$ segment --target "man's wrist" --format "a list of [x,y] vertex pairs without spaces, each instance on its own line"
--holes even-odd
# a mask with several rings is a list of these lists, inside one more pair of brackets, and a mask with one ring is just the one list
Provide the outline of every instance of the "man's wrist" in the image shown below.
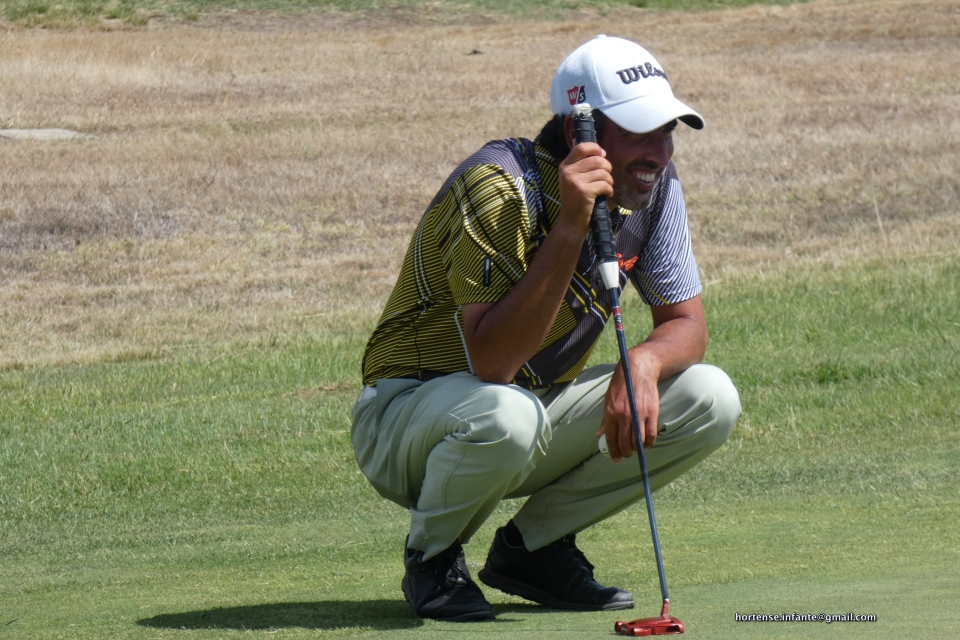
[[632,372],[635,376],[659,381],[663,368],[663,363],[653,350],[646,346],[644,342],[628,350],[628,354],[630,359]]
[[561,218],[550,231],[547,239],[553,238],[557,242],[566,245],[575,246],[579,248],[585,240],[588,232],[571,223],[565,223]]

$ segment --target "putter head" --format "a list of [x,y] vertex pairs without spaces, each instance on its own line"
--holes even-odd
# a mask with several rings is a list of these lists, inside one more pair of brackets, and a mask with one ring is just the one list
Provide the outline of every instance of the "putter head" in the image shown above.
[[655,617],[645,618],[627,622],[617,621],[615,625],[615,632],[621,635],[636,637],[659,635],[665,635],[680,634],[684,633],[684,628],[682,622],[678,619],[672,616],[659,616]]
[[628,622],[616,621],[615,626],[615,632],[621,635],[636,637],[681,634],[685,631],[682,623],[679,619],[668,615],[669,600],[664,598],[660,616],[644,618]]

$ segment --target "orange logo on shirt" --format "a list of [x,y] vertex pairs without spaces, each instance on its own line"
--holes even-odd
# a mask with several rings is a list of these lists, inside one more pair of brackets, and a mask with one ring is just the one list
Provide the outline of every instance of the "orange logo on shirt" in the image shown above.
[[617,256],[620,270],[626,272],[633,268],[637,261],[639,256],[636,256],[627,260],[623,260],[622,254],[618,253]]

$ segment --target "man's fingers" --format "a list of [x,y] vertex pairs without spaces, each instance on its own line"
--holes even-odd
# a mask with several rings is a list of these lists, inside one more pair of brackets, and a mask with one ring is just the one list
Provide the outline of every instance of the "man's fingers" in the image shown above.
[[609,413],[605,413],[601,423],[601,426],[595,436],[599,438],[602,434],[606,436],[606,441],[609,457],[615,462],[619,462],[622,458],[631,456],[630,439],[624,440],[624,430],[622,427],[622,416]]
[[618,444],[615,435],[615,430],[608,429],[608,425],[615,424],[614,417],[610,414],[605,412],[601,421],[600,427],[594,436],[598,438],[602,436],[606,438],[607,452],[608,456],[615,462],[619,462],[620,458]]
[[652,447],[657,437],[657,427],[656,420],[652,418],[648,418],[645,423],[644,427],[645,431],[644,436],[644,448]]
[[635,440],[632,427],[632,422],[629,414],[623,416],[619,424],[619,444],[622,457],[629,458],[634,450],[636,449]]
[[652,447],[658,435],[658,430],[659,412],[658,407],[653,407],[651,412],[647,417],[644,425],[645,429],[644,446],[646,448]]
[[580,184],[605,183],[611,187],[614,181],[610,172],[612,168],[606,160],[594,157],[585,159],[578,163],[565,168],[564,173],[567,180],[572,183]]
[[567,157],[566,162],[576,162],[589,156],[595,156],[603,158],[606,154],[605,150],[596,143],[588,142],[584,142],[574,145]]
[[588,230],[593,208],[597,199],[602,196],[609,197],[613,195],[612,164],[605,159],[603,149],[593,143],[584,143],[576,146],[560,165],[560,181],[561,215],[557,223],[575,224],[585,232]]
[[612,164],[606,160],[604,151],[598,145],[590,143],[585,143],[576,146],[574,149],[560,165],[561,172],[584,173],[600,170],[609,173],[612,171]]

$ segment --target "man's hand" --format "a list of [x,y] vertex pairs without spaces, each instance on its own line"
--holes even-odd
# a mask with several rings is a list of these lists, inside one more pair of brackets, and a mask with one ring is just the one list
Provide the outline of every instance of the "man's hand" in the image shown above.
[[558,167],[561,207],[557,225],[567,225],[584,235],[589,231],[592,213],[597,196],[613,196],[612,164],[605,159],[606,152],[596,143],[581,143],[574,146],[571,151]]
[[[617,463],[623,458],[628,458],[638,449],[633,430],[631,413],[622,362],[615,370],[606,394],[604,415],[597,436],[605,434],[608,449],[612,460]],[[656,438],[659,413],[659,393],[657,384],[660,371],[641,354],[634,357],[635,350],[630,354],[632,379],[642,444],[646,448],[652,446]]]
[[[653,446],[657,436],[659,412],[659,396],[658,383],[681,372],[690,366],[701,361],[705,353],[708,337],[702,302],[699,295],[684,302],[650,307],[654,329],[643,343],[629,350],[628,357],[630,363],[642,443],[645,448]],[[606,394],[604,415],[596,437],[605,434],[611,459],[618,462],[638,449],[634,436],[625,381],[621,363],[615,370]]]

